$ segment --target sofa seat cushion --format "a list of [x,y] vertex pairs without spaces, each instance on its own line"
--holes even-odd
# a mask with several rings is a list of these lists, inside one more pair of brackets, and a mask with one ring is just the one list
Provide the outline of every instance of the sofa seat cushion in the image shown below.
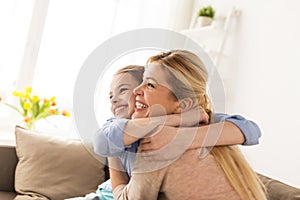
[[14,192],[14,182],[15,170],[18,160],[16,155],[15,146],[13,145],[8,145],[0,144],[0,191],[3,191]]
[[30,199],[30,197],[34,197],[34,199],[63,199],[78,196],[83,196],[88,193],[96,191],[98,185],[102,183],[105,179],[104,164],[102,163],[92,155],[89,152],[79,140],[74,140],[49,136],[44,134],[27,130],[20,127],[16,127],[16,150],[19,161],[16,168],[15,179],[15,191],[21,195],[27,195],[28,198],[23,197],[18,199]]
[[8,192],[0,191],[0,199],[3,200],[14,200],[14,199],[17,195],[17,193],[13,192]]

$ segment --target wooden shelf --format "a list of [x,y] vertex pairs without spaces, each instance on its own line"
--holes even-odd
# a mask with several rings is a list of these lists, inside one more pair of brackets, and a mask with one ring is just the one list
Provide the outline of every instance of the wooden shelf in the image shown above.
[[213,23],[211,25],[202,27],[195,27],[196,21],[196,17],[193,18],[189,29],[182,30],[181,33],[187,36],[192,39],[196,42],[206,51],[213,61],[218,68],[218,66],[222,57],[224,57],[223,48],[224,50],[224,45],[226,41],[230,24],[233,17],[237,17],[242,13],[234,7],[233,7],[226,17],[221,17],[214,19]]

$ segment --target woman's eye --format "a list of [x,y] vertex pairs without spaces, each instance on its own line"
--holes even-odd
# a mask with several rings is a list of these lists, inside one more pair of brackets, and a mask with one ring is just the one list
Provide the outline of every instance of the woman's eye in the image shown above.
[[111,95],[110,94],[109,99],[112,99],[114,97]]
[[147,83],[147,87],[150,88],[154,88],[154,85],[151,83]]

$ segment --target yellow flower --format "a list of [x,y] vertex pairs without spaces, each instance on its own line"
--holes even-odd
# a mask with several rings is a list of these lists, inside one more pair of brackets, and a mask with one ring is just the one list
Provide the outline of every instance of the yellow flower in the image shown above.
[[54,96],[53,95],[49,101],[54,102],[55,102],[56,97]]
[[29,110],[31,108],[32,104],[29,102],[25,102],[23,105],[24,110]]
[[29,94],[32,92],[32,88],[33,87],[29,86],[25,88],[26,93]]
[[21,96],[21,92],[15,91],[11,94],[14,96],[19,97]]
[[39,101],[39,96],[38,95],[34,95],[32,99],[33,102],[35,102]]
[[25,93],[24,96],[26,99],[30,99],[30,94],[29,93]]
[[62,115],[68,117],[70,117],[70,112],[69,112],[65,110],[63,112],[62,110]]

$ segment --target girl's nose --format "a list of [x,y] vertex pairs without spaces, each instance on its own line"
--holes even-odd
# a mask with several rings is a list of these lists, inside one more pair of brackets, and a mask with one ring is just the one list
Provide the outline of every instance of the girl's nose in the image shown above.
[[116,104],[118,101],[116,97],[115,96],[110,99],[111,104]]

